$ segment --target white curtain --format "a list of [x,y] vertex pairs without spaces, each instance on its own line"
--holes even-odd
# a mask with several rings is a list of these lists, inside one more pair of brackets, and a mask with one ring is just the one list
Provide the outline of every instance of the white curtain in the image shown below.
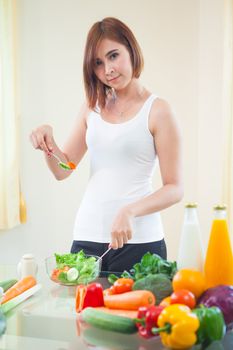
[[228,221],[231,232],[233,229],[233,0],[225,0],[225,19],[224,54],[224,78],[223,101],[223,112],[225,124],[224,127],[225,142],[224,151],[224,165],[223,188],[223,200],[226,204],[228,209]]
[[19,144],[18,140],[19,130],[19,122],[17,112],[16,74],[16,0],[0,0],[0,229],[9,229],[21,223],[20,216],[20,194],[19,171]]

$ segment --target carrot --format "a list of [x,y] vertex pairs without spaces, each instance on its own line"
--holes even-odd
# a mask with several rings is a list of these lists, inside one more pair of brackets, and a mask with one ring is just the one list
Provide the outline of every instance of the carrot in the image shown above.
[[104,305],[109,308],[112,309],[136,310],[141,306],[145,306],[154,305],[156,300],[154,295],[152,292],[145,290],[137,290],[133,291],[127,292],[120,294],[108,295],[104,295]]
[[67,162],[67,163],[70,168],[70,169],[75,170],[76,169],[76,165],[72,162]]
[[139,313],[135,310],[128,310],[114,309],[110,309],[106,307],[95,307],[95,309],[97,309],[101,311],[115,315],[124,316],[124,317],[133,318],[137,318],[137,313]]
[[6,291],[2,299],[1,303],[3,304],[17,296],[21,294],[27,290],[32,287],[37,283],[35,278],[33,276],[29,275],[20,280],[10,288]]
[[58,282],[59,280],[59,278],[58,277],[61,272],[66,272],[71,268],[67,266],[62,267],[64,268],[58,269],[54,269],[52,272],[52,273],[50,277],[53,281]]

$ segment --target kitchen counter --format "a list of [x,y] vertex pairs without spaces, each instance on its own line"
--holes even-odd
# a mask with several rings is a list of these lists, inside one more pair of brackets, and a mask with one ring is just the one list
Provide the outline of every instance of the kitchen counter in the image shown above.
[[[142,338],[137,334],[132,335],[128,335],[106,331],[99,329],[93,328],[81,322],[75,311],[75,287],[71,287],[61,286],[51,281],[46,274],[44,265],[39,267],[37,282],[42,284],[42,289],[7,314],[7,331],[0,339],[0,349],[9,350],[37,350],[41,349],[50,350],[76,350],[80,349],[84,350],[88,349],[135,350],[160,350],[165,349],[162,345],[159,338],[146,340]],[[11,278],[16,278],[16,266],[0,266],[0,280]],[[233,333],[227,335],[224,340],[222,349],[229,350],[233,350]],[[106,279],[100,277],[99,281],[106,287],[107,283]]]

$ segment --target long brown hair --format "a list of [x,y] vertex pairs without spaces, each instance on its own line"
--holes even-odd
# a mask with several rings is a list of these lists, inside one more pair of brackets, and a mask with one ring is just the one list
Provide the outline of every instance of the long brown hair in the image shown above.
[[133,33],[124,23],[117,19],[112,17],[107,17],[101,21],[94,23],[89,32],[87,37],[83,63],[83,67],[84,85],[88,104],[91,109],[95,108],[97,102],[102,109],[105,105],[106,97],[111,88],[100,81],[95,74],[94,69],[94,62],[97,46],[102,39],[106,38],[117,42],[124,45],[127,49],[130,55],[133,73],[133,77],[137,78],[140,76],[144,63],[143,56],[139,45]]

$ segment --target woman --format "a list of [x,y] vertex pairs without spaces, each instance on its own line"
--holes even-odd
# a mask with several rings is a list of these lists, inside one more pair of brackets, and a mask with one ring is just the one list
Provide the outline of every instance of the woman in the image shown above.
[[[131,30],[123,23],[115,18],[106,18],[93,25],[88,34],[85,51],[83,68],[86,96],[86,100],[81,109],[77,124],[62,151],[57,145],[53,137],[52,126],[44,125],[33,131],[30,137],[34,148],[44,151],[48,166],[58,180],[63,180],[72,173],[59,168],[51,152],[60,157],[64,162],[71,161],[78,165],[88,148],[91,165],[91,175],[85,194],[77,214],[74,229],[74,239],[71,251],[76,252],[83,249],[86,254],[100,255],[108,248],[109,242],[112,248],[104,258],[102,270],[118,272],[131,268],[148,251],[158,254],[166,259],[166,246],[164,240],[164,234],[159,212],[181,200],[182,194],[180,136],[176,122],[168,103],[150,92],[141,84],[139,79],[143,66],[143,57],[139,46]],[[163,186],[156,191],[152,190],[151,181],[156,163],[159,163]]]

